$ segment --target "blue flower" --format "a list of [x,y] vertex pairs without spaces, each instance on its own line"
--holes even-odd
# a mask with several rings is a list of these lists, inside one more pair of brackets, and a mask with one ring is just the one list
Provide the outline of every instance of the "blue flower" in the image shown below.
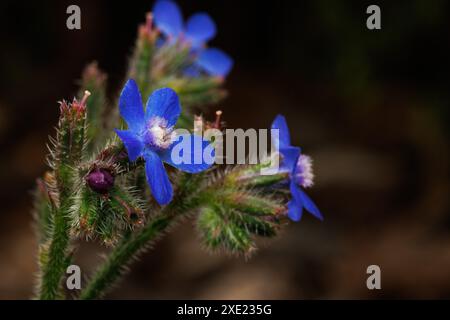
[[[147,181],[154,197],[160,205],[169,204],[173,195],[172,187],[163,164],[165,162],[185,172],[197,173],[208,169],[214,161],[214,157],[212,147],[208,141],[204,140],[199,136],[188,133],[177,136],[173,129],[181,112],[181,108],[177,94],[171,88],[165,88],[154,91],[148,100],[145,113],[142,103],[142,99],[138,88],[134,80],[130,79],[125,85],[121,93],[119,101],[120,114],[128,125],[128,130],[115,130],[126,148],[130,161],[134,161],[141,156],[145,159],[145,169]],[[203,158],[205,151],[209,147],[211,156],[207,159]],[[174,156],[177,150],[183,161]],[[187,140],[189,147],[183,149]]]
[[323,216],[317,207],[307,194],[303,191],[301,187],[306,188],[311,187],[313,183],[312,161],[310,157],[302,154],[300,148],[291,145],[289,130],[284,116],[278,115],[274,120],[272,124],[272,129],[278,129],[278,138],[274,138],[275,147],[278,149],[282,157],[282,161],[281,170],[289,172],[289,185],[292,198],[288,204],[288,215],[291,220],[298,221],[302,218],[303,208],[319,219],[323,221]]
[[168,0],[158,0],[153,7],[153,12],[155,24],[165,37],[171,42],[184,41],[190,44],[191,48],[191,53],[196,57],[194,66],[188,69],[186,74],[190,76],[198,76],[200,70],[210,75],[224,77],[230,72],[233,65],[233,60],[224,52],[216,48],[205,48],[207,42],[215,36],[217,31],[215,23],[207,13],[197,13],[191,16],[184,25],[181,11],[175,2]]

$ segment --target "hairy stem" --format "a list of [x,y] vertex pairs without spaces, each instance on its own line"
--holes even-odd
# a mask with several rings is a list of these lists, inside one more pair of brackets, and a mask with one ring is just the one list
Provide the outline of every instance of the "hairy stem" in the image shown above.
[[124,238],[111,253],[105,262],[98,270],[88,285],[80,294],[80,299],[87,300],[96,299],[102,297],[106,292],[125,272],[128,265],[154,241],[168,229],[174,222],[202,204],[203,198],[202,191],[199,187],[203,177],[202,173],[192,176],[184,173],[178,182],[178,188],[179,192],[170,204],[166,207],[144,227],[136,233]]
[[61,279],[67,266],[67,260],[66,253],[69,242],[69,228],[70,230],[67,214],[67,206],[63,205],[58,210],[57,208],[54,217],[54,230],[48,253],[48,263],[43,266],[43,272],[40,296],[40,299],[45,300],[53,300],[57,298],[60,291],[60,285]]
[[106,290],[122,276],[126,270],[126,267],[136,255],[145,249],[145,247],[166,230],[168,226],[172,223],[174,216],[167,214],[161,214],[146,226],[139,232],[133,236],[124,239],[112,252],[103,266],[98,271],[87,287],[82,292],[79,299],[87,300],[99,298],[105,294]]
[[42,277],[40,293],[40,299],[47,300],[52,300],[57,299],[60,292],[60,283],[68,263],[68,248],[70,240],[70,225],[69,210],[72,204],[71,190],[72,174],[70,166],[62,165],[57,169],[57,183],[60,200],[59,206],[53,206],[53,231],[49,243],[48,251],[46,252],[47,256],[42,266]]
[[74,167],[82,160],[86,142],[85,132],[86,126],[86,100],[90,94],[87,90],[83,98],[79,103],[76,99],[71,103],[61,102],[60,107],[60,117],[56,137],[53,143],[54,147],[51,151],[49,158],[49,162],[54,171],[55,188],[57,192],[58,204],[54,204],[53,209],[53,225],[51,237],[48,241],[48,245],[42,249],[41,264],[42,275],[41,279],[39,295],[41,299],[57,299],[61,291],[60,284],[66,268],[70,260],[68,250],[70,239],[70,222],[69,213],[70,209],[73,204],[73,196],[77,179]]

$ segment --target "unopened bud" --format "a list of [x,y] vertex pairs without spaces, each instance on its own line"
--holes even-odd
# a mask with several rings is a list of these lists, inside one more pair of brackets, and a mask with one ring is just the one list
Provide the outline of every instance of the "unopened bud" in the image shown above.
[[90,172],[86,178],[86,182],[92,190],[98,193],[103,194],[107,193],[114,185],[115,178],[111,171],[106,169],[100,168],[95,168]]

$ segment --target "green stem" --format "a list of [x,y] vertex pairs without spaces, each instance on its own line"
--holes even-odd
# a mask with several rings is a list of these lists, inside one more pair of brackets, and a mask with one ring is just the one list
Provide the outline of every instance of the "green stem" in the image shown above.
[[184,174],[179,181],[178,187],[180,192],[173,200],[170,205],[166,207],[154,218],[138,232],[123,239],[108,257],[106,261],[98,270],[88,285],[80,294],[80,299],[87,300],[97,299],[103,296],[110,287],[113,284],[125,273],[126,268],[136,256],[143,252],[148,245],[159,237],[163,233],[179,218],[186,215],[187,213],[200,206],[203,201],[202,191],[199,187],[203,177],[203,173],[192,176],[188,174]]
[[41,258],[41,269],[42,274],[39,298],[47,300],[59,298],[61,292],[60,284],[70,260],[68,249],[70,241],[70,222],[69,213],[73,203],[73,196],[77,179],[78,179],[75,165],[81,161],[85,147],[86,109],[87,94],[81,102],[75,101],[70,104],[62,102],[60,108],[61,112],[59,121],[54,150],[51,154],[51,165],[54,170],[54,177],[59,201],[59,205],[53,203],[53,229],[49,243],[48,248],[44,246]]
[[98,271],[87,287],[83,290],[80,296],[80,299],[87,300],[95,299],[102,296],[111,284],[112,284],[123,275],[126,270],[126,267],[132,259],[135,256],[145,249],[145,247],[167,229],[174,219],[173,215],[163,213],[147,225],[139,232],[133,236],[126,238],[116,247],[102,267]]
[[67,214],[67,205],[63,205],[58,209],[56,211],[54,217],[54,225],[52,241],[51,241],[48,253],[47,263],[43,267],[42,274],[42,281],[40,295],[40,300],[53,300],[57,298],[60,292],[60,283],[67,266],[67,248],[69,244],[69,228],[70,230]]

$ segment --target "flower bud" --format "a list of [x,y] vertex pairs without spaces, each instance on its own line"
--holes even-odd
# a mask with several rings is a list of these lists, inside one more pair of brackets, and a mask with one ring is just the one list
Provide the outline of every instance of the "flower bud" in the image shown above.
[[107,169],[101,168],[95,168],[87,175],[86,180],[87,183],[92,190],[98,193],[103,194],[107,193],[114,185],[115,178],[111,171]]

